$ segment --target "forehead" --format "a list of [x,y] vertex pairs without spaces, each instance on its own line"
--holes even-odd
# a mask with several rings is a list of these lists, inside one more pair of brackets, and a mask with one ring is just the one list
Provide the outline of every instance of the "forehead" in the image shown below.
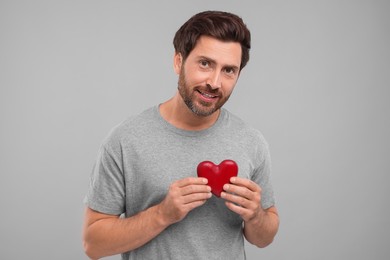
[[236,42],[229,41],[229,42],[219,40],[215,38],[208,36],[201,36],[198,40],[194,48],[188,57],[192,56],[192,58],[201,57],[206,57],[214,60],[218,63],[225,65],[240,67],[241,59],[241,53],[242,51],[240,43]]

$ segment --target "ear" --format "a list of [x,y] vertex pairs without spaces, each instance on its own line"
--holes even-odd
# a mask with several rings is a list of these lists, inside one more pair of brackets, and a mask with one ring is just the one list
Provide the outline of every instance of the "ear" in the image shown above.
[[175,53],[174,58],[174,70],[177,75],[179,75],[181,71],[182,67],[183,59],[181,53],[177,53],[179,52]]

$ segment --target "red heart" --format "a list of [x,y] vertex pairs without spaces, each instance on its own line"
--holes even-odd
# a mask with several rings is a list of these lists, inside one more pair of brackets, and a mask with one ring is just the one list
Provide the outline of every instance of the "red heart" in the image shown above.
[[238,171],[238,167],[236,163],[232,160],[223,160],[219,165],[215,165],[212,161],[204,161],[198,164],[197,171],[198,177],[203,177],[208,179],[208,185],[212,188],[211,192],[218,197],[220,197],[220,195],[223,190],[223,185],[230,182],[230,178],[237,175]]

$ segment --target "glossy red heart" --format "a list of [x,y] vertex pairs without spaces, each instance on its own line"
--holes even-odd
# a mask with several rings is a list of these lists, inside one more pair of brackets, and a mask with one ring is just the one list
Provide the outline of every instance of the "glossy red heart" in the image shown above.
[[223,160],[219,165],[215,165],[212,161],[204,161],[198,164],[197,171],[198,177],[203,177],[208,179],[208,184],[211,188],[211,191],[215,196],[220,197],[220,195],[223,190],[223,185],[230,182],[230,178],[237,175],[238,171],[238,167],[236,163],[232,160]]

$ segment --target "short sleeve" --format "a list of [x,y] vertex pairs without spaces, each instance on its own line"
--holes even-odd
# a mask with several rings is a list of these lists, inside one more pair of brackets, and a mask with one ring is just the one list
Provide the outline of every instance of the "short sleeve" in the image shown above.
[[115,153],[102,146],[99,151],[91,176],[89,189],[87,194],[84,199],[84,203],[93,210],[106,214],[117,215],[124,213],[125,209],[125,189],[123,173],[120,166],[122,165],[120,157]]
[[262,191],[261,194],[261,204],[263,209],[266,209],[270,207],[274,206],[275,202],[273,187],[271,181],[271,159],[268,144],[264,141],[260,146],[259,153],[258,155],[260,159],[260,164],[254,171],[252,177],[252,181],[256,182],[260,187]]

